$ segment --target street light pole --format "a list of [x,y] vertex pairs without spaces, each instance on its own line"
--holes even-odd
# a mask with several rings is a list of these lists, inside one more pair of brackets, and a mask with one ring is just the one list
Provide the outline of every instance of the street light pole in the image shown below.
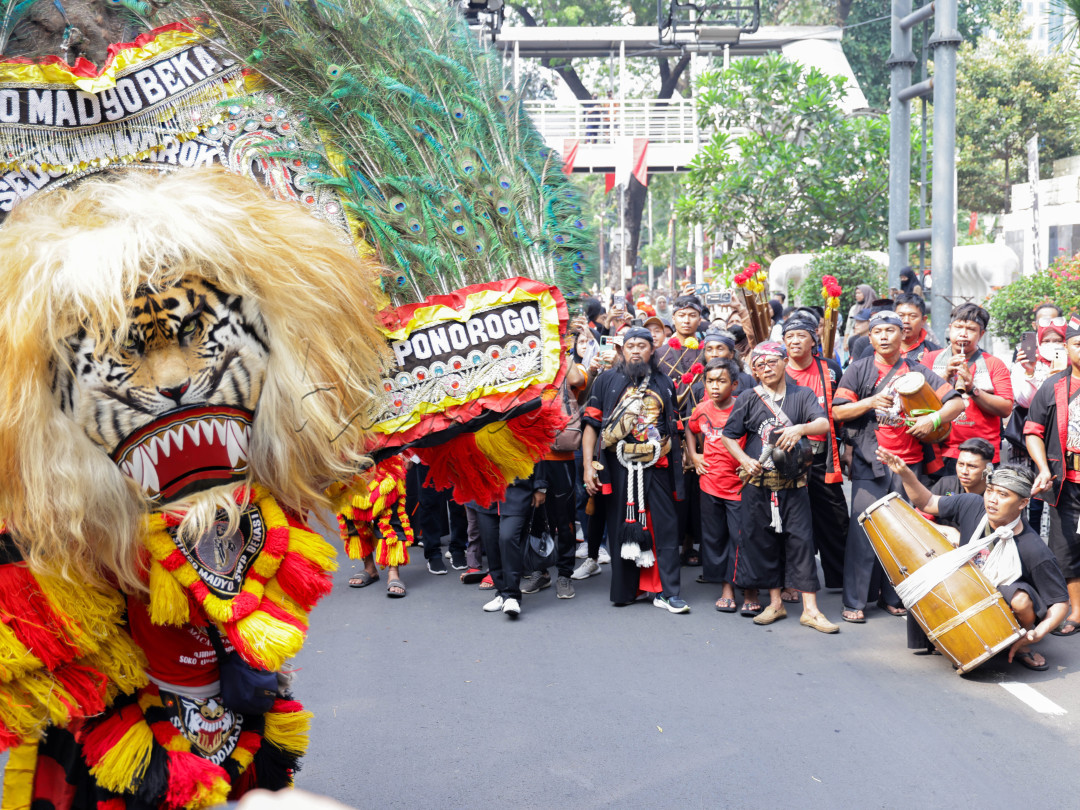
[[940,338],[945,338],[952,307],[953,283],[953,251],[956,239],[956,207],[955,148],[957,51],[961,41],[957,24],[958,17],[957,0],[935,0],[935,31],[930,41],[934,54],[935,73],[934,77],[932,215],[931,261],[932,271],[932,296],[931,311],[933,328]]

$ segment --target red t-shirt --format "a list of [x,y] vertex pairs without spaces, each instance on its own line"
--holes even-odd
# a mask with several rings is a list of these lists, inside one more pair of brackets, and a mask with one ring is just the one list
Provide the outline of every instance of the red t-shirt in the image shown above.
[[[819,367],[816,358],[806,369],[797,369],[789,363],[787,367],[787,373],[797,384],[811,389],[817,397],[819,405],[826,410],[831,420],[831,413],[828,408],[822,383],[822,375],[828,376],[828,369],[822,369],[819,373]],[[827,441],[827,434],[820,434],[807,437],[812,441]]]
[[[699,479],[702,491],[719,498],[727,500],[740,500],[743,483],[737,475],[738,463],[722,444],[721,435],[734,407],[734,402],[724,410],[719,409],[712,400],[707,399],[696,405],[689,422],[689,428],[693,433],[704,435],[704,459],[709,468],[707,474]],[[746,436],[738,439],[739,447],[745,447]]]
[[[876,428],[875,435],[879,446],[899,457],[907,464],[916,464],[924,460],[923,445],[916,439],[906,432],[907,426],[903,424],[896,426],[880,424]],[[834,401],[843,400],[853,403],[858,402],[860,398],[857,393],[846,388],[841,387],[836,391]],[[891,370],[891,366],[882,363],[875,354],[874,362],[877,373],[875,387],[879,384],[886,374]]]
[[[133,638],[147,655],[147,673],[156,679],[169,684],[192,687],[208,686],[219,679],[218,659],[211,642],[203,628],[190,624],[185,624],[180,627],[156,625],[151,622],[146,605],[136,598],[127,597],[129,627]],[[227,651],[232,648],[227,639],[222,635],[223,648]]]
[[[950,458],[958,458],[959,446],[965,440],[975,437],[988,441],[994,448],[993,464],[1000,461],[1001,417],[983,411],[970,397],[965,395],[966,408],[953,422],[944,455]],[[1006,365],[998,358],[983,352],[982,357],[985,361],[990,380],[990,386],[981,376],[975,380],[975,386],[1012,401],[1013,395],[1010,372]],[[935,361],[942,352],[946,349],[926,353],[921,363],[931,369]],[[968,366],[974,378],[978,363],[972,361]]]

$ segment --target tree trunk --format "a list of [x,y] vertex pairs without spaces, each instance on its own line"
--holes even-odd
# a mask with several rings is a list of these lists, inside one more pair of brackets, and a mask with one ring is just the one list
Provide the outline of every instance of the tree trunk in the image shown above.
[[[642,218],[647,199],[648,189],[631,175],[626,197],[625,221],[629,236],[627,255],[627,262],[632,267],[636,266],[642,226]],[[690,55],[683,55],[667,73],[656,99],[671,99],[681,76],[690,62]],[[661,65],[665,64],[667,59],[661,59]],[[661,76],[665,71],[661,66]]]
[[[555,71],[564,81],[578,100],[592,100],[592,94],[585,86],[572,65],[568,62],[564,64],[555,64],[564,60],[554,60],[550,58],[541,59],[542,66]],[[511,4],[513,8],[519,13],[527,27],[538,27],[537,21],[527,7],[522,4]]]

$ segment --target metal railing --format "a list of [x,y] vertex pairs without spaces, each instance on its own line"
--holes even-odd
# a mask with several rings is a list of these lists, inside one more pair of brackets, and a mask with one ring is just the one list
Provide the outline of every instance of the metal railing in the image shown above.
[[598,99],[591,101],[525,101],[524,105],[541,134],[548,140],[574,138],[588,144],[612,145],[618,137],[647,137],[651,143],[669,143],[692,144],[698,140],[697,121],[693,99],[658,100],[654,99]]

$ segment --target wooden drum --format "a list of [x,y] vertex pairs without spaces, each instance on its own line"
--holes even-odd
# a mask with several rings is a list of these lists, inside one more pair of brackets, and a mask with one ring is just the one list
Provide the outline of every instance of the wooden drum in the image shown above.
[[[976,567],[968,563],[947,578],[915,604],[905,606],[935,646],[955,664],[959,674],[970,672],[1015,642],[1024,633],[1004,599]],[[949,552],[952,548],[935,526],[895,493],[891,493],[873,504],[858,518],[893,586],[897,585],[935,556]]]
[[[903,411],[911,418],[916,418],[931,412],[939,410],[942,406],[942,401],[928,383],[921,372],[912,371],[899,376],[893,383],[893,389],[900,398]],[[943,442],[949,435],[951,428],[950,423],[943,423],[940,427],[928,436],[925,441],[932,444]]]

